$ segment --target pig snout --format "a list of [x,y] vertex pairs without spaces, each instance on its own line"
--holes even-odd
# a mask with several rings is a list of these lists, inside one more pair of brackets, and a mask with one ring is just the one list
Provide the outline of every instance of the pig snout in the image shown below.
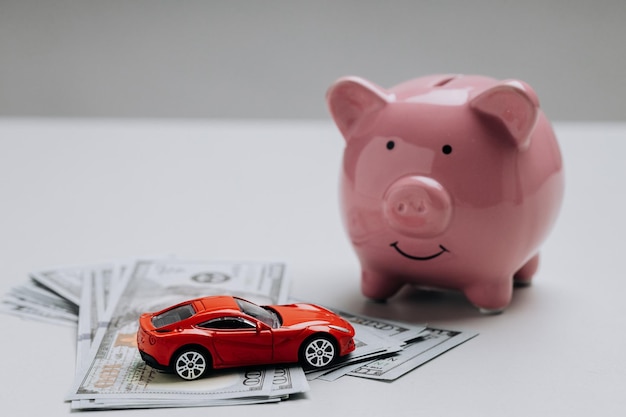
[[437,236],[445,231],[451,219],[453,209],[451,199],[448,193],[441,184],[432,178],[420,176],[408,176],[395,181],[386,191],[383,202],[383,210],[386,221],[392,229],[406,236],[418,238],[427,238]]

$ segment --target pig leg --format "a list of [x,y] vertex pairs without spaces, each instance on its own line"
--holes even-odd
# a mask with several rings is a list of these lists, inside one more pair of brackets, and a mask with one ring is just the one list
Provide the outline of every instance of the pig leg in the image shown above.
[[463,292],[470,302],[480,309],[481,313],[490,314],[495,314],[500,313],[507,307],[511,300],[513,288],[512,281],[512,277],[505,279],[501,278],[487,281],[465,288]]
[[516,285],[525,286],[530,285],[533,277],[538,268],[539,262],[539,254],[536,254],[514,274],[514,281]]
[[379,301],[384,301],[392,296],[400,290],[404,283],[393,278],[379,273],[363,270],[362,273],[361,289],[363,294],[367,297]]

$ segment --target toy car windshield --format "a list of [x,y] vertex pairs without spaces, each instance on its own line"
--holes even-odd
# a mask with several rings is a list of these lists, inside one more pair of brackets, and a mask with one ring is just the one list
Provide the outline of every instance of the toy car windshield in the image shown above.
[[171,324],[187,319],[195,314],[195,310],[191,304],[186,304],[181,306],[176,307],[153,317],[152,322],[153,326],[158,329]]
[[270,309],[259,306],[255,304],[239,298],[235,298],[235,300],[242,312],[257,319],[262,322],[273,328],[279,328],[282,322],[279,315],[274,311]]

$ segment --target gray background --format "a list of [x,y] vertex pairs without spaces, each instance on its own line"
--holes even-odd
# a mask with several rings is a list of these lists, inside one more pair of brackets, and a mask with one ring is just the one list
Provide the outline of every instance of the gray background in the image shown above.
[[417,76],[433,73],[477,73],[500,78],[521,78],[536,88],[546,113],[552,120],[626,121],[626,83],[623,78],[626,73],[626,0],[588,1],[542,0],[512,1],[190,1],[138,1],[0,0],[0,116],[246,118],[328,118],[323,97],[328,86],[338,77],[349,74],[360,75],[386,87]]

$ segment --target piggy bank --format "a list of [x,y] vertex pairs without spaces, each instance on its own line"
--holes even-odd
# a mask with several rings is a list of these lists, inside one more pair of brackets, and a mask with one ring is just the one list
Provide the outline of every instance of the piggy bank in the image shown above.
[[344,225],[361,264],[361,286],[364,296],[385,301],[407,283],[427,288],[458,290],[483,312],[501,312],[511,301],[514,283],[529,284],[538,267],[540,246],[555,222],[562,202],[564,179],[560,150],[551,125],[539,107],[537,96],[530,86],[519,80],[500,81],[483,76],[435,75],[414,79],[389,89],[382,88],[362,78],[346,77],[335,82],[326,93],[329,110],[346,143],[341,174],[341,202]]

